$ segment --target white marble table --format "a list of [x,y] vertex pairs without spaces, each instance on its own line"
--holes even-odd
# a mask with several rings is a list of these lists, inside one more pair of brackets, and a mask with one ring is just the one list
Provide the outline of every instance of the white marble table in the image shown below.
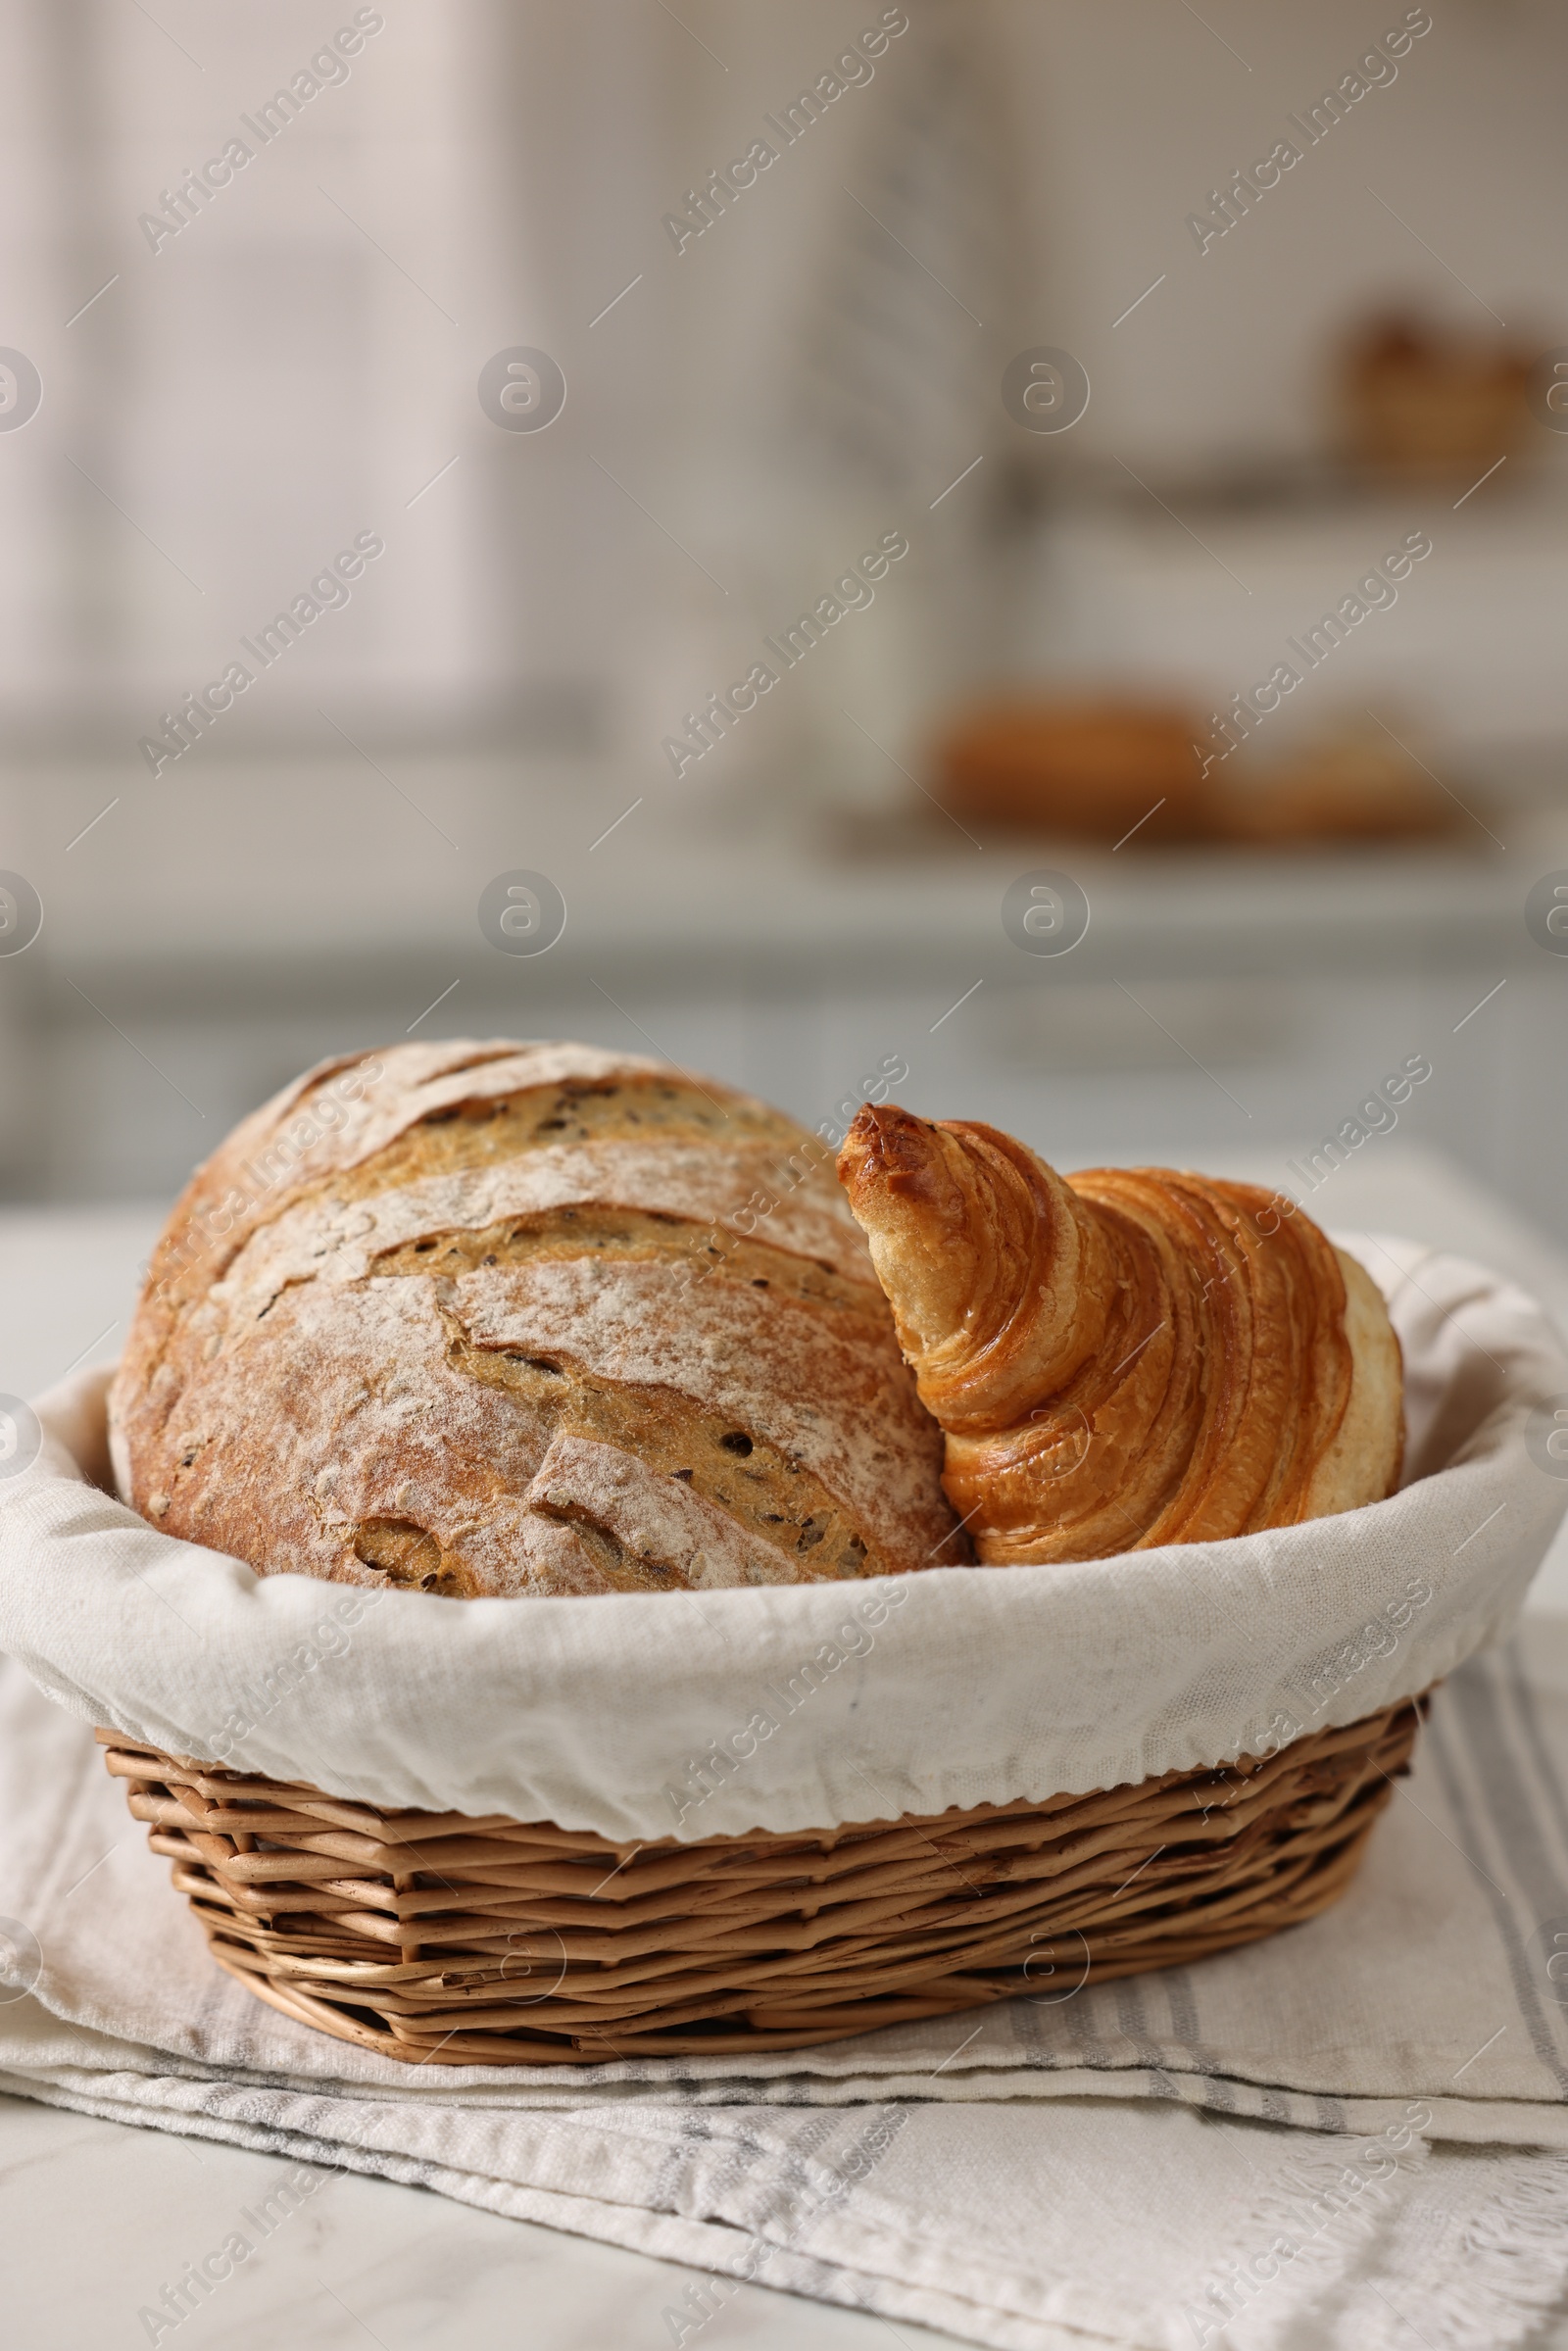
[[[671,2340],[663,2315],[696,2275],[670,2263],[468,2209],[424,2190],[340,2174],[169,2341],[222,2345],[224,2351],[353,2351],[368,2344],[397,2351],[597,2351]],[[146,2339],[136,2312],[290,2167],[281,2159],[138,2130],[0,2096],[0,2339],[22,2351],[98,2351]],[[0,1212],[0,1393],[35,1393],[81,1359],[115,1354],[158,1213],[132,1209]],[[1568,1260],[1446,1162],[1396,1141],[1374,1142],[1312,1205],[1328,1225],[1411,1234],[1490,1262],[1533,1286],[1568,1324]],[[914,2347],[954,2344],[948,2336],[748,2285],[702,2331],[711,2350],[879,2351],[896,2337]],[[1539,1601],[1568,1607],[1568,1542],[1560,1542],[1537,1583]],[[1566,2351],[1568,2334],[1548,2320],[1534,2351]],[[1257,1151],[1254,1172],[1272,1182],[1279,1154]],[[1214,1172],[1249,1173],[1241,1160]]]
[[[471,2209],[416,2187],[340,2173],[162,2343],[228,2351],[662,2351],[672,2339],[663,2315],[699,2274],[644,2255]],[[147,2341],[136,2313],[193,2259],[224,2238],[292,2167],[285,2159],[138,2130],[0,2096],[0,2338],[16,2351],[107,2351]],[[744,2285],[702,2331],[706,2351],[893,2351],[899,2338],[919,2351],[960,2351],[954,2337],[801,2299],[759,2285]]]

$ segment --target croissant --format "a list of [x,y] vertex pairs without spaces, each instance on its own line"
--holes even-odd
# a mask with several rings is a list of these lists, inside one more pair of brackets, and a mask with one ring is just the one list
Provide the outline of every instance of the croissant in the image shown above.
[[984,1564],[1051,1563],[1240,1535],[1344,1511],[1387,1496],[1398,1481],[1403,1442],[1401,1352],[1379,1293],[1363,1269],[1287,1200],[1255,1187],[1163,1169],[1091,1170],[1064,1180],[1023,1145],[981,1123],[922,1121],[897,1106],[863,1105],[849,1130],[837,1163],[926,1406],[945,1432],[944,1485]]

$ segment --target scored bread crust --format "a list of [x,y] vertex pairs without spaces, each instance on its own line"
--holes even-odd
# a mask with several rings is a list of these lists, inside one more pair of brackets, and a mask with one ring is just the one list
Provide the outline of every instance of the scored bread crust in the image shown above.
[[164,1531],[245,1559],[253,1568],[466,1596],[716,1588],[910,1571],[970,1557],[940,1486],[942,1434],[919,1403],[867,1252],[819,1142],[766,1103],[651,1058],[580,1045],[403,1044],[319,1065],[244,1121],[191,1180],[158,1246],[110,1399],[111,1449],[122,1494]]

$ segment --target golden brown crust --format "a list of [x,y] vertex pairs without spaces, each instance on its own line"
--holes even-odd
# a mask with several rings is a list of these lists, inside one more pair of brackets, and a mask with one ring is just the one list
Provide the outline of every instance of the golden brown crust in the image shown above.
[[941,1435],[919,1405],[863,1246],[818,1142],[769,1106],[649,1059],[577,1046],[400,1046],[367,1060],[326,1063],[245,1122],[192,1180],[159,1245],[110,1403],[121,1491],[164,1530],[231,1553],[255,1566],[460,1595],[703,1588],[904,1571],[967,1555],[939,1485]]
[[925,1402],[947,1432],[944,1483],[985,1564],[1052,1562],[1234,1536],[1357,1506],[1393,1492],[1403,1452],[1399,1347],[1374,1285],[1304,1216],[1256,1188],[1164,1169],[1084,1171],[1064,1182],[1024,1147],[983,1125],[920,1121],[895,1106],[864,1106],[848,1134],[838,1163]]

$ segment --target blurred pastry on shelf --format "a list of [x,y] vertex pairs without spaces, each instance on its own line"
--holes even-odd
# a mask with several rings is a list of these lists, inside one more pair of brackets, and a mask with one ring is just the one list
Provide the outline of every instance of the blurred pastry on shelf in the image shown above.
[[1232,782],[1211,773],[1207,786],[1211,832],[1218,839],[1285,847],[1293,844],[1397,841],[1442,837],[1467,826],[1463,810],[1430,767],[1367,714],[1301,741],[1271,762],[1238,774]]
[[1367,320],[1341,349],[1336,386],[1340,432],[1348,457],[1367,473],[1406,481],[1478,474],[1520,447],[1529,417],[1527,396],[1534,359],[1517,341],[1505,335],[1470,336],[1393,311]]
[[950,723],[935,747],[936,795],[956,815],[1010,829],[1068,833],[1112,845],[1137,825],[1141,839],[1183,839],[1202,831],[1202,789],[1194,746],[1203,729],[1192,710],[1170,703],[1106,697],[1063,697],[1042,694],[1002,699],[974,707]]
[[956,821],[985,833],[1071,837],[1113,850],[1135,834],[1137,850],[1182,843],[1271,847],[1413,841],[1475,833],[1478,823],[1441,779],[1441,753],[1406,747],[1414,719],[1393,732],[1368,713],[1351,713],[1273,745],[1251,740],[1232,758],[1205,757],[1213,726],[1172,704],[1040,694],[979,704],[951,720],[934,745],[926,815],[934,820],[933,802]]

